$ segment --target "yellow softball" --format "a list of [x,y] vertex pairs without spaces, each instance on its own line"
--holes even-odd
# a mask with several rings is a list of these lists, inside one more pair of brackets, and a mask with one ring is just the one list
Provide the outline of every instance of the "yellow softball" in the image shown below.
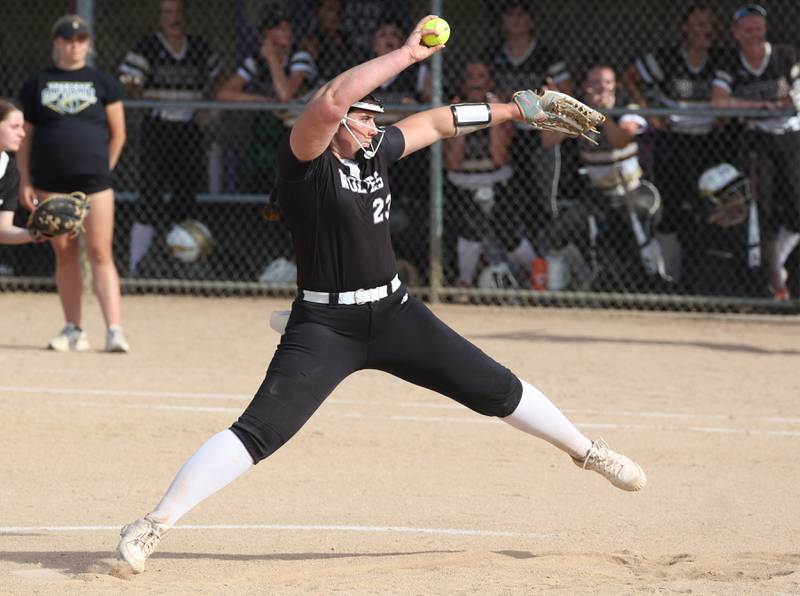
[[448,22],[441,18],[435,18],[425,23],[423,27],[423,31],[435,30],[435,34],[427,34],[422,37],[422,43],[426,46],[431,47],[444,44],[449,40],[450,34],[450,26]]

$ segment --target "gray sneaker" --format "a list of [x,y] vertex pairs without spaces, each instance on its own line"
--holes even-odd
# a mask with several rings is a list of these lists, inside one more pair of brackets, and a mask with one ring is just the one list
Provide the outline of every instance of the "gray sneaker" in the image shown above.
[[83,330],[71,323],[67,323],[60,333],[48,343],[48,349],[60,352],[77,351],[81,352],[90,350],[90,346],[87,335]]
[[640,466],[627,457],[610,449],[604,440],[598,440],[593,442],[591,449],[583,460],[573,458],[573,462],[581,468],[594,471],[600,474],[610,481],[614,486],[627,491],[639,491],[646,485],[646,475]]
[[145,561],[152,553],[160,541],[167,528],[146,516],[123,527],[120,533],[121,538],[117,547],[117,555],[120,560],[128,564],[134,573],[142,573],[145,568]]
[[113,326],[108,329],[106,336],[105,352],[114,353],[126,353],[130,351],[130,348],[123,331],[121,327],[117,326]]

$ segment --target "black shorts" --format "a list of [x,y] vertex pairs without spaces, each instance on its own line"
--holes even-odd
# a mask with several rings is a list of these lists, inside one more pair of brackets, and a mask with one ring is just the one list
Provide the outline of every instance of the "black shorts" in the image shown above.
[[383,300],[362,305],[324,305],[295,300],[285,333],[269,366],[266,377],[251,403],[231,429],[242,441],[256,463],[274,452],[298,431],[340,382],[356,371],[366,369],[382,370],[409,382],[443,394],[484,415],[506,417],[515,410],[521,398],[522,384],[515,375],[443,323],[420,301],[409,296],[402,285],[397,291]]
[[112,187],[112,180],[110,175],[81,175],[77,176],[70,176],[46,178],[36,177],[34,180],[34,187],[44,191],[61,193],[82,192],[88,195],[103,191]]

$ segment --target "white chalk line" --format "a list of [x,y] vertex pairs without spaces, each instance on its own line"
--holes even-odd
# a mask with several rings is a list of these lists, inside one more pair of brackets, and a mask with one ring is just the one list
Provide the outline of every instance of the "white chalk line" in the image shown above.
[[85,395],[111,397],[135,397],[158,398],[193,399],[221,399],[247,401],[252,399],[252,395],[216,393],[188,392],[143,391],[131,390],[91,389],[67,388],[55,388],[8,386],[0,386],[0,393],[56,394],[67,395]]
[[[637,424],[611,423],[573,421],[578,428],[680,432],[688,432],[710,434],[758,435],[784,437],[800,437],[800,431],[769,429],[735,428],[729,427],[681,427]],[[401,422],[478,424],[482,425],[499,423],[496,418],[472,415],[458,416],[424,416],[380,415],[360,413],[338,413],[324,411],[317,416],[341,419],[374,420]],[[115,403],[113,407],[118,409],[149,410],[172,412],[225,413],[237,415],[243,412],[241,408],[139,404],[123,404]],[[69,401],[67,400],[42,402],[46,405],[68,407],[72,406],[108,409],[108,404],[97,402]],[[0,401],[9,401],[14,398],[0,398]]]
[[[15,386],[0,386],[0,393],[17,393],[47,395],[70,395],[99,396],[119,398],[130,397],[177,399],[223,400],[250,401],[253,396],[244,394],[126,390],[29,387]],[[707,420],[733,420],[737,418],[728,414],[711,414],[647,411],[576,409],[562,409],[566,413],[572,415],[596,415],[653,418],[667,418]],[[463,411],[464,407],[459,404],[441,404],[425,402],[404,402],[356,400],[333,396],[324,403],[334,405],[352,405],[384,407],[389,406],[414,409],[435,409]],[[751,421],[773,424],[800,424],[800,417],[788,417],[770,416],[768,417],[747,417]],[[241,411],[233,408],[208,408],[195,411]],[[168,409],[180,410],[179,406],[164,407]],[[359,417],[358,413],[347,417]]]
[[[554,535],[548,534],[449,528],[438,528],[387,526],[327,525],[258,524],[221,524],[217,525],[177,525],[170,531],[181,530],[256,530],[279,531],[319,531],[373,533],[396,533],[488,537],[502,537],[549,538]],[[113,526],[96,526],[92,525],[78,526],[14,526],[0,527],[0,534],[24,534],[69,532],[118,531],[122,524]]]

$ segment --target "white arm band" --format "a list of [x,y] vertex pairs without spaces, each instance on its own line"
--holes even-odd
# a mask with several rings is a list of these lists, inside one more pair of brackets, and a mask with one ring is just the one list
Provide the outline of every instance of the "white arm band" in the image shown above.
[[455,136],[459,136],[471,133],[481,129],[486,128],[490,125],[492,117],[490,104],[485,103],[464,103],[460,104],[455,104],[450,106],[453,117],[455,132]]

